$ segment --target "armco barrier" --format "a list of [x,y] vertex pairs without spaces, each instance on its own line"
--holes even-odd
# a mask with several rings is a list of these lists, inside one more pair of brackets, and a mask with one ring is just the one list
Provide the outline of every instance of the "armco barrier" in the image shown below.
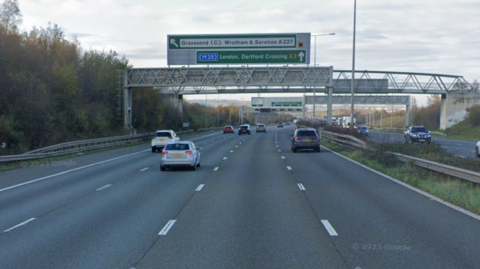
[[[123,144],[134,141],[144,140],[148,140],[154,135],[151,133],[145,133],[134,135],[119,136],[77,141],[67,142],[54,145],[28,152],[23,154],[4,156],[0,156],[0,163],[16,162],[23,161],[54,157],[91,150],[101,149]],[[184,134],[194,132],[191,130],[176,132],[178,134]]]
[[[395,155],[401,161],[406,162],[410,162],[417,166],[434,171],[452,176],[461,179],[476,183],[480,183],[480,173],[451,166],[446,165],[439,163],[410,156],[391,152],[391,154]],[[330,141],[333,143],[349,146],[352,146],[357,148],[368,149],[366,143],[354,137],[346,135],[330,132],[319,130],[321,137]]]

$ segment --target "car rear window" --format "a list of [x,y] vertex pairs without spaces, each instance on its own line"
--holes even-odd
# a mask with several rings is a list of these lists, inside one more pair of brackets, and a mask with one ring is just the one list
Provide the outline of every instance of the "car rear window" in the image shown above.
[[189,144],[169,144],[166,146],[166,150],[189,150],[190,148]]
[[241,129],[248,129],[248,126],[240,126]]
[[168,132],[158,132],[154,135],[157,137],[171,137],[171,134]]
[[308,137],[313,137],[317,136],[316,132],[312,131],[299,131],[297,134],[297,136]]

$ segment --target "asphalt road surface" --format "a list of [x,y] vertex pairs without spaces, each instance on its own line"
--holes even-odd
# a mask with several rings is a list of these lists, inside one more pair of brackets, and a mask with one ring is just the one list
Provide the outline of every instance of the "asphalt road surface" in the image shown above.
[[320,153],[307,151],[294,153],[290,152],[290,138],[294,126],[280,128],[269,126],[266,133],[238,136],[219,132],[190,136],[202,153],[201,167],[196,171],[177,169],[160,172],[159,167],[160,154],[151,152],[148,144],[85,155],[57,162],[25,164],[25,168],[2,172],[0,176],[0,268],[90,268],[347,268],[356,269],[379,268],[480,268],[480,218],[459,211],[443,203],[322,148]]
[[[450,139],[433,136],[431,141],[438,143],[449,152],[454,154],[459,157],[468,158],[479,158],[475,154],[475,148],[477,141],[473,141]],[[398,142],[403,143],[404,139],[403,134],[397,133],[377,131],[369,131],[369,139],[376,142],[385,143],[389,143]]]

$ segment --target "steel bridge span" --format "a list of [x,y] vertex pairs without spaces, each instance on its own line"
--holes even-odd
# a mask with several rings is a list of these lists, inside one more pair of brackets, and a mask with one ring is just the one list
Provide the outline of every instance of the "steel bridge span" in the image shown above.
[[[158,88],[162,93],[179,95],[190,94],[223,94],[288,93],[324,93],[327,97],[327,119],[331,118],[333,95],[351,94],[351,71],[345,70],[335,70],[331,67],[263,66],[243,66],[239,67],[180,67],[158,68],[134,68],[119,71],[117,80],[119,91],[119,107],[118,114],[123,118],[125,127],[131,127],[132,119],[132,89],[137,88]],[[473,87],[461,76],[440,74],[403,72],[355,70],[354,94],[373,94],[377,95],[394,94],[441,94],[444,99],[451,93],[472,91]]]

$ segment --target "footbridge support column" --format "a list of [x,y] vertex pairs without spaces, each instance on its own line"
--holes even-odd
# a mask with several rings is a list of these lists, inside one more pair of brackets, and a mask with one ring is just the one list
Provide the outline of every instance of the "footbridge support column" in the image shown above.
[[448,128],[461,121],[463,121],[468,113],[468,109],[476,105],[480,105],[480,94],[473,92],[456,92],[454,93],[442,94],[440,110],[440,129],[444,130]]

